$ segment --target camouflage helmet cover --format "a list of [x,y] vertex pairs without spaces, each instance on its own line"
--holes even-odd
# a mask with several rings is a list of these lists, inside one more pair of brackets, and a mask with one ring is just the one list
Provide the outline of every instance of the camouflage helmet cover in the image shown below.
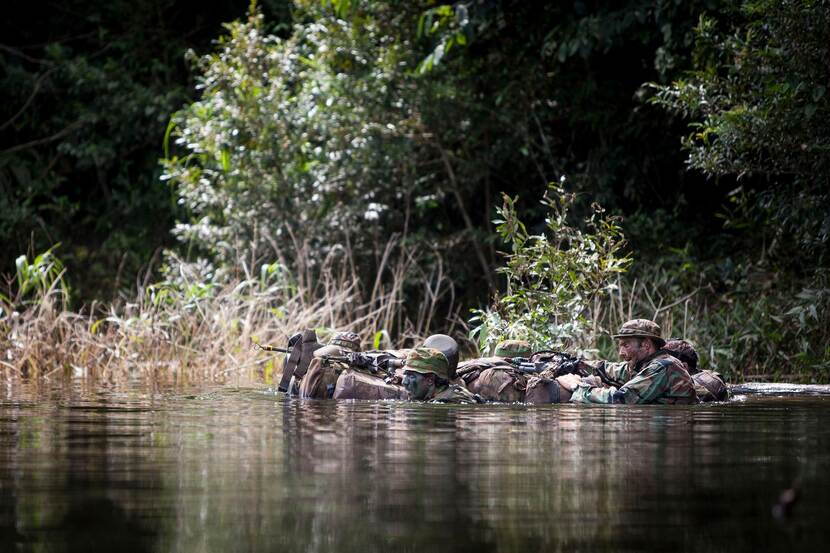
[[360,338],[358,334],[353,332],[338,332],[330,339],[328,344],[339,346],[353,352],[360,351]]
[[689,341],[676,338],[672,338],[666,342],[663,348],[671,353],[675,357],[681,361],[687,363],[690,369],[696,369],[699,359],[698,355],[694,347]]
[[529,342],[522,340],[506,340],[498,343],[495,350],[495,357],[521,357],[525,358],[531,356],[533,352]]
[[412,350],[408,353],[404,366],[404,371],[412,371],[424,374],[432,373],[445,380],[449,380],[449,364],[446,356],[439,350],[432,348],[419,347]]
[[662,338],[660,326],[654,322],[646,319],[634,319],[626,322],[621,326],[617,334],[611,336],[616,339],[636,337],[639,338],[649,338],[655,341],[658,347],[662,347],[665,342]]

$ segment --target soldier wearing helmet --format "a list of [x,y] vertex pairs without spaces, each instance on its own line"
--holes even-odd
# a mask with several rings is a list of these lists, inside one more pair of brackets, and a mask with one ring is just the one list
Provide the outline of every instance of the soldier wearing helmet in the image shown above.
[[528,358],[533,354],[533,350],[529,342],[522,340],[503,340],[496,345],[494,356],[496,357],[509,358]]
[[[683,363],[663,349],[664,343],[659,325],[647,319],[634,319],[623,324],[618,333],[611,337],[618,339],[618,351],[623,363],[603,363],[596,369],[601,377],[591,376],[583,379],[575,375],[566,375],[557,379],[561,386],[572,392],[571,401],[577,403],[688,404],[698,403],[693,381]],[[618,385],[603,386],[598,380],[614,383]]]
[[360,351],[360,336],[353,332],[336,332],[326,345],[314,351],[307,373],[299,379],[292,378],[291,389],[296,389],[299,397],[306,399],[332,399],[338,377],[345,367],[338,363],[330,363],[325,361],[326,356],[344,356],[351,352]]
[[408,354],[403,368],[404,372],[403,385],[413,400],[443,403],[479,403],[484,402],[480,398],[459,384],[449,384],[449,363],[446,356],[440,351],[434,348],[421,347],[411,350]]
[[702,369],[698,367],[699,358],[693,345],[687,340],[672,338],[662,348],[681,361],[692,377],[699,402],[725,401],[729,399],[729,391],[720,373],[706,369]]

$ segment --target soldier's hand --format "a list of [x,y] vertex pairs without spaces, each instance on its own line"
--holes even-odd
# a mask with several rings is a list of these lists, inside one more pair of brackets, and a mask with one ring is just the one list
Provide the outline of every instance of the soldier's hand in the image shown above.
[[595,375],[590,375],[592,376],[582,377],[581,380],[582,383],[587,384],[594,387],[600,387],[603,385],[601,379]]
[[578,386],[581,382],[581,377],[576,374],[568,374],[557,377],[556,380],[560,387],[568,391],[569,392],[573,392]]

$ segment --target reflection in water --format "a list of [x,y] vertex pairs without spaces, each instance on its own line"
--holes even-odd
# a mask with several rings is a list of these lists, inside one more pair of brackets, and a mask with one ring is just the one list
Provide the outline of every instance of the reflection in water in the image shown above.
[[[727,551],[817,549],[825,544],[830,476],[824,469],[830,459],[830,400],[820,397],[751,398],[735,403],[689,407],[517,406],[461,406],[291,400],[267,391],[226,389],[200,395],[75,391],[0,399],[0,551],[569,551]],[[788,522],[773,519],[770,508],[782,490],[799,481],[802,495]]]

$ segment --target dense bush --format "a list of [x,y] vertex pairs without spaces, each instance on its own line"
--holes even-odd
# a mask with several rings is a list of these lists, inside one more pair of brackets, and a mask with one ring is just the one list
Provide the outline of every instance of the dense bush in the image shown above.
[[531,235],[518,217],[516,199],[505,195],[495,223],[500,237],[510,246],[505,265],[498,270],[507,278],[507,290],[485,311],[477,311],[472,322],[479,324],[472,331],[481,351],[494,351],[497,342],[504,339],[522,339],[530,341],[535,349],[565,349],[583,354],[592,348],[601,321],[594,319],[602,312],[597,307],[618,275],[623,273],[630,261],[622,252],[624,240],[617,220],[605,215],[601,207],[594,203],[592,215],[582,223],[586,230],[582,231],[568,220],[575,198],[574,194],[564,192],[560,186],[552,184],[541,202],[546,210],[544,234]]
[[697,27],[692,71],[669,86],[658,86],[654,102],[691,119],[691,131],[683,140],[690,167],[714,178],[735,177],[739,178],[722,213],[726,229],[734,234],[734,247],[717,250],[720,259],[702,268],[711,289],[704,299],[706,315],[697,328],[701,339],[711,346],[712,358],[724,371],[740,376],[750,373],[800,375],[825,382],[830,366],[829,334],[828,241],[830,230],[830,106],[826,90],[830,79],[830,2],[791,0],[782,2],[755,1],[732,4],[727,12],[702,16]]

